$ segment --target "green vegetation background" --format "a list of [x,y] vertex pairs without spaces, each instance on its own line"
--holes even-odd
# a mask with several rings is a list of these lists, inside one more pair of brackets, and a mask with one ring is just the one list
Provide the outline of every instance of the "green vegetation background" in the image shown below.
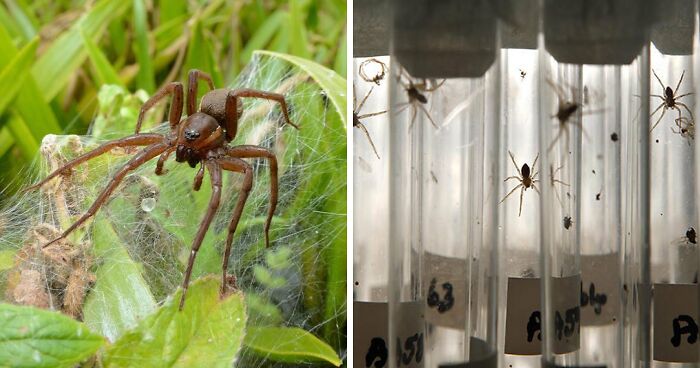
[[[86,134],[98,111],[97,92],[104,84],[116,84],[133,91],[142,89],[151,94],[161,86],[175,80],[184,81],[188,70],[195,68],[210,72],[217,86],[229,86],[252,57],[255,50],[264,49],[293,55],[319,63],[346,76],[346,2],[342,0],[261,0],[227,1],[145,0],[47,1],[6,0],[0,7],[0,85],[4,91],[0,94],[0,187],[6,188],[0,196],[0,201],[6,201],[21,186],[37,165],[30,164],[36,159],[40,143],[46,134]],[[337,335],[343,333],[344,315],[336,316],[324,324],[323,338],[342,354],[345,345]],[[344,236],[337,234],[331,247],[341,254],[344,249]],[[266,350],[262,346],[264,354],[282,354],[275,360],[298,362],[288,354]],[[344,277],[344,269],[326,271],[340,280]],[[318,316],[335,315],[332,310]],[[270,336],[269,340],[279,339],[278,334]]]
[[[178,0],[105,0],[101,1],[51,0],[6,0],[0,7],[0,85],[3,89],[0,99],[0,187],[7,188],[2,194],[3,199],[15,192],[22,183],[17,176],[26,169],[35,157],[42,139],[47,134],[85,134],[96,114],[97,104],[96,94],[102,84],[109,83],[120,84],[132,90],[142,89],[151,94],[166,83],[177,80],[184,81],[189,69],[196,68],[210,72],[217,86],[229,85],[250,60],[254,50],[263,49],[291,54],[320,63],[346,76],[346,2],[342,0],[264,0],[216,1]],[[85,19],[86,12],[91,12],[95,15]],[[93,60],[103,64],[98,69]]]

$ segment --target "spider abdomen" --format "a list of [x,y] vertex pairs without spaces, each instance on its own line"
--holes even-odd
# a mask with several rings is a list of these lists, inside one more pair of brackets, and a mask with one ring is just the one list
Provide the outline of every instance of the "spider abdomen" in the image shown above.
[[[223,129],[225,127],[226,115],[225,113],[226,99],[230,89],[214,89],[204,95],[201,101],[200,111],[213,117]],[[239,103],[237,107],[239,118],[242,114],[242,105]]]

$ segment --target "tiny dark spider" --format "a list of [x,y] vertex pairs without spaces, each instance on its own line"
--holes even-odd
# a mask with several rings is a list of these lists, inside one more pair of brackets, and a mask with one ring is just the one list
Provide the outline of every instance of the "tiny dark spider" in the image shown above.
[[368,131],[364,124],[362,123],[362,119],[380,115],[386,113],[387,110],[371,113],[360,115],[360,111],[369,97],[373,91],[374,86],[372,86],[362,99],[359,105],[357,105],[357,98],[355,88],[353,88],[353,104],[354,108],[353,115],[353,127],[357,128],[363,131],[373,149],[374,152],[378,159],[380,159],[380,157]]
[[690,116],[690,121],[693,121],[693,114],[687,105],[678,101],[680,98],[694,94],[692,93],[686,93],[681,95],[677,95],[679,88],[684,76],[685,71],[683,71],[675,90],[672,90],[669,86],[665,86],[653,69],[651,70],[662,87],[663,92],[663,96],[659,95],[650,95],[653,97],[659,97],[663,102],[651,113],[650,117],[660,110],[658,109],[663,109],[661,115],[657,120],[650,130],[650,132],[654,130],[657,125],[658,125],[668,109],[674,109],[678,111],[678,119],[682,119],[682,112],[678,105],[686,109]]
[[[422,79],[419,81],[415,80],[405,71],[402,68],[397,80],[407,93],[408,101],[397,106],[400,110],[396,111],[396,116],[405,110],[405,109],[410,108],[411,112],[411,121],[409,127],[411,129],[417,115],[418,109],[422,110],[435,129],[440,129],[432,118],[424,105],[428,103],[428,100],[425,94],[435,91],[443,85],[446,80],[436,83],[431,80]],[[406,80],[404,82],[404,74]]]
[[[540,181],[536,179],[538,172],[531,173],[531,168],[526,163],[522,165],[522,168],[519,168],[512,153],[508,151],[511,159],[518,173],[518,176],[510,176],[503,180],[505,182],[511,179],[517,179],[520,183],[509,192],[499,203],[503,203],[507,198],[519,188],[521,188],[519,211],[518,217],[521,217],[523,197],[525,190],[532,187],[538,194],[540,193],[538,189],[534,184]],[[536,164],[540,154],[538,153],[532,164],[533,169],[536,168]]]
[[686,232],[685,236],[688,241],[693,244],[697,244],[697,240],[696,237],[697,235],[695,230],[693,227],[689,227],[689,228]]
[[565,216],[563,219],[563,225],[566,230],[570,229],[571,225],[572,227],[573,222],[572,218],[569,216]]
[[[286,101],[282,94],[244,88],[240,89],[215,89],[211,77],[207,74],[198,70],[191,70],[188,75],[187,106],[187,117],[181,121],[183,106],[183,85],[179,82],[170,83],[157,92],[141,107],[134,135],[107,142],[92,150],[77,157],[56,170],[39,182],[29,187],[26,191],[37,189],[55,177],[70,171],[74,167],[118,147],[146,146],[118,170],[87,211],[57,238],[46,244],[44,248],[65,237],[94,215],[129,173],[160,154],[155,170],[156,176],[165,174],[163,167],[170,154],[175,152],[177,162],[187,162],[192,168],[201,165],[195,176],[193,190],[200,190],[206,167],[211,177],[212,194],[207,211],[202,220],[193,241],[190,255],[182,286],[183,290],[179,306],[182,309],[197,252],[218,209],[222,190],[222,170],[241,173],[245,176],[229,226],[222,266],[221,296],[226,293],[227,277],[226,273],[233,237],[253,182],[253,167],[242,158],[262,158],[268,160],[270,165],[270,205],[264,227],[265,243],[269,247],[269,229],[277,203],[278,194],[277,161],[275,154],[266,148],[252,145],[228,146],[237,134],[238,120],[243,113],[239,98],[249,97],[271,100],[280,103],[285,122],[299,129],[289,119]],[[144,114],[158,102],[168,95],[173,95],[169,114],[170,134],[140,133]],[[207,82],[211,90],[203,96],[199,112],[195,109],[199,79]]]

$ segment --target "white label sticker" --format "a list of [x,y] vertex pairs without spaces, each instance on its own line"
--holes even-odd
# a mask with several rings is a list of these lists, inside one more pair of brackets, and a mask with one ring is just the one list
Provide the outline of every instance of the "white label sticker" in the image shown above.
[[[388,302],[361,302],[355,301],[353,305],[354,309],[354,337],[353,341],[355,366],[380,368],[389,366],[388,317]],[[397,367],[422,368],[424,359],[424,319],[421,312],[422,302],[408,302],[401,304],[400,309],[401,321],[398,326],[399,330],[397,338]]]
[[669,362],[698,362],[698,284],[653,284],[653,302],[654,306],[653,325],[653,348],[654,360]]
[[425,252],[423,259],[423,295],[425,295],[425,309],[426,321],[435,325],[457,329],[464,329],[466,316],[466,259],[452,258]]
[[581,292],[581,324],[584,326],[596,326],[612,324],[617,322],[620,303],[620,262],[618,253],[609,253],[611,254],[593,255],[581,255],[581,262],[582,279]]
[[[542,330],[541,332],[540,283],[540,278],[508,278],[505,348],[505,354],[524,355],[537,355],[541,353]],[[554,313],[551,323],[553,327],[554,339],[553,349],[556,354],[568,353],[579,349],[580,325],[580,275],[552,279],[553,295],[552,305]]]

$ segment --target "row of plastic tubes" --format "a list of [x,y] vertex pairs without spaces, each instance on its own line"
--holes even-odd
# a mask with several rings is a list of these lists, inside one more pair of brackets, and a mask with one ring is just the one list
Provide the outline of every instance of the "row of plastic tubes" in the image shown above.
[[698,367],[698,268],[700,257],[696,243],[698,197],[694,121],[700,110],[694,86],[700,84],[700,60],[696,54],[665,56],[650,42],[629,65],[584,65],[558,63],[540,43],[537,49],[501,49],[484,75],[471,78],[416,78],[400,57],[356,58],[354,65],[354,277],[354,366],[413,366],[436,367],[468,362],[474,367],[537,367],[543,362],[560,366],[655,367]]

